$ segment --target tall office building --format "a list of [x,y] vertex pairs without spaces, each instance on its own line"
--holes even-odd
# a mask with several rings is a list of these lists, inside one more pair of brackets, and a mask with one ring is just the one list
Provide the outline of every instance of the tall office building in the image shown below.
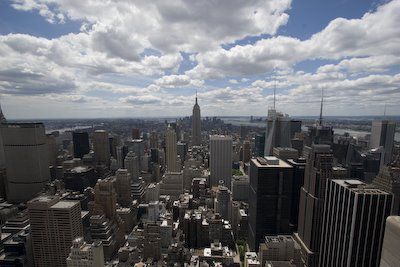
[[385,231],[384,236],[381,256],[380,267],[390,267],[398,265],[400,262],[400,255],[399,251],[400,245],[400,216],[389,216],[386,221]]
[[72,241],[77,237],[83,235],[83,229],[81,217],[81,209],[79,201],[68,201],[60,200],[58,196],[40,196],[28,202],[28,208],[30,220],[30,227],[35,267],[43,267],[66,266],[66,259],[69,254]]
[[258,156],[262,157],[264,156],[265,144],[265,131],[264,133],[256,135],[254,140],[255,144],[255,155]]
[[175,130],[170,126],[167,127],[166,136],[166,156],[167,170],[170,172],[178,172],[177,159],[177,139]]
[[110,146],[109,141],[108,132],[104,130],[97,130],[94,132],[93,139],[93,145],[94,153],[96,164],[101,165],[106,165],[108,166],[110,162],[110,155],[111,157],[110,150]]
[[4,123],[8,122],[7,121],[3,113],[1,106],[0,107],[0,124]]
[[140,129],[138,128],[132,128],[132,139],[140,139]]
[[116,192],[114,188],[113,181],[108,178],[103,180],[98,180],[95,186],[94,191],[94,205],[95,205],[94,209],[97,210],[96,214],[100,214],[103,213],[108,219],[113,220],[117,217],[116,209],[117,201],[117,196]]
[[396,161],[392,166],[386,166],[382,167],[379,173],[373,180],[373,184],[380,189],[393,195],[393,202],[391,214],[394,215],[400,215],[400,161]]
[[89,136],[87,132],[73,132],[72,136],[73,138],[73,143],[74,157],[77,158],[83,158],[84,155],[90,153]]
[[242,155],[242,159],[243,163],[248,163],[250,161],[251,155],[251,145],[249,141],[247,140],[246,139],[243,143]]
[[139,165],[139,159],[137,155],[132,151],[130,151],[126,156],[124,161],[124,165],[130,174],[132,178],[132,182],[136,182],[139,178],[140,174]]
[[41,123],[8,123],[1,124],[0,128],[4,152],[4,164],[6,171],[6,193],[8,201],[15,203],[28,201],[44,188],[45,184],[49,181],[50,177],[47,145],[44,125]]
[[310,267],[314,267],[319,266],[318,261],[321,235],[322,225],[322,220],[326,186],[326,181],[332,178],[332,170],[333,156],[329,145],[314,145],[311,147],[305,147],[303,152],[307,161],[305,170],[304,183],[301,189],[300,194],[298,225],[298,233],[293,234],[295,239],[301,247],[301,256],[305,266]]
[[303,157],[298,159],[290,159],[287,161],[293,168],[292,192],[291,203],[291,216],[290,223],[291,229],[293,232],[297,232],[298,222],[299,208],[299,204],[301,188],[303,186],[304,180],[304,175],[305,171],[306,161]]
[[267,124],[266,131],[265,140],[264,155],[267,156],[273,155],[273,147],[291,147],[291,140],[294,136],[296,132],[301,132],[301,121],[291,120],[288,116],[278,112],[274,109],[270,109],[268,112]]
[[231,221],[232,198],[232,195],[230,190],[225,186],[219,186],[218,189],[215,200],[215,209],[220,215],[224,220],[228,220]]
[[232,170],[232,136],[216,135],[210,135],[210,163],[209,161],[210,169],[210,182],[211,186],[215,186],[219,185],[221,180],[223,181],[225,186],[226,186],[230,189],[231,184]]
[[394,142],[394,138],[396,127],[396,123],[392,121],[384,120],[377,121],[373,121],[372,124],[370,143],[370,148],[374,148],[383,147],[384,151],[384,164],[390,163],[392,159],[393,148]]
[[386,218],[390,215],[390,211],[392,202],[392,195],[368,185],[358,180],[327,180],[326,195],[322,225],[319,266],[344,266],[348,267],[353,266],[378,266],[381,252]]
[[290,230],[291,201],[293,168],[285,162],[275,157],[258,157],[250,160],[250,178],[249,201],[251,204],[249,208],[249,216],[248,220],[249,226],[249,245],[252,250],[256,250],[266,235],[289,234]]
[[66,259],[67,263],[67,267],[104,267],[104,257],[103,246],[101,241],[96,241],[91,244],[87,244],[82,237],[77,237],[79,238],[74,239],[72,244],[68,258]]
[[131,189],[131,176],[128,172],[127,169],[119,169],[116,171],[115,178],[116,176],[115,183],[115,187],[117,195],[117,202],[123,207],[130,207],[132,204],[133,198],[132,200]]
[[192,146],[197,146],[201,144],[201,119],[200,108],[198,104],[197,97],[197,93],[196,95],[196,99],[195,104],[193,108],[192,119]]

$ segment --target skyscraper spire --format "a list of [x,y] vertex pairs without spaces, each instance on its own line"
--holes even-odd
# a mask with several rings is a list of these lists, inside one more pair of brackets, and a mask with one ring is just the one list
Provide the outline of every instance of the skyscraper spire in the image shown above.
[[196,91],[196,95],[195,102],[197,105],[197,88]]
[[274,88],[274,103],[273,101],[274,110],[276,110],[276,81],[275,79]]
[[321,101],[320,112],[319,121],[319,125],[322,126],[323,120],[322,118],[323,108],[324,92],[323,88],[321,91]]
[[386,107],[387,107],[385,102],[384,109],[384,116],[386,119]]

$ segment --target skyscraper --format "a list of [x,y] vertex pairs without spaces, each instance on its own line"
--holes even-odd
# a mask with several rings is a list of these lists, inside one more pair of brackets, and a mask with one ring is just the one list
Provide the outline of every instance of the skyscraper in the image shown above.
[[291,120],[289,116],[278,112],[274,109],[269,109],[268,114],[266,131],[265,140],[264,155],[269,156],[273,154],[273,147],[291,147],[291,139],[294,137],[295,133],[301,131],[301,121]]
[[126,169],[118,169],[116,172],[115,187],[117,195],[117,202],[123,207],[129,207],[132,205],[131,184],[132,183],[130,175]]
[[110,147],[109,143],[108,132],[104,130],[97,130],[94,132],[93,139],[93,146],[96,164],[101,165],[107,165],[108,167],[110,160]]
[[171,172],[178,172],[177,159],[177,139],[175,130],[170,126],[167,127],[166,136],[166,156],[167,170]]
[[89,136],[87,132],[73,132],[72,136],[73,138],[73,143],[74,157],[77,158],[82,158],[84,155],[89,153],[90,149],[89,140]]
[[252,250],[257,250],[260,242],[264,239],[265,235],[290,234],[290,229],[291,201],[293,168],[285,162],[275,157],[259,157],[250,160],[250,178],[249,201],[251,204],[249,208],[249,245]]
[[397,160],[392,166],[386,166],[382,167],[379,173],[373,180],[373,184],[380,189],[393,195],[392,215],[400,215],[400,161]]
[[380,257],[386,219],[390,214],[392,199],[391,195],[372,186],[367,185],[359,180],[328,180],[327,183],[324,213],[322,224],[320,256],[319,266],[378,266]]
[[6,193],[8,201],[15,203],[28,201],[44,188],[45,184],[49,181],[50,177],[47,145],[44,125],[41,123],[7,123],[0,126],[2,140],[3,140],[4,158],[6,173]]
[[306,161],[303,157],[298,159],[290,159],[287,161],[293,168],[292,194],[291,207],[291,216],[290,223],[292,232],[293,231],[297,231],[298,223],[299,208],[299,204],[301,188],[304,182],[304,175],[306,163]]
[[326,180],[332,179],[332,170],[333,156],[329,145],[314,145],[311,147],[305,147],[303,152],[307,161],[305,171],[304,184],[300,192],[299,214],[298,221],[298,233],[294,233],[294,237],[301,247],[301,256],[305,266],[310,267],[314,267],[319,266],[318,262],[321,234],[323,209],[326,187]]
[[225,183],[223,184],[230,189],[231,185],[232,169],[232,136],[216,135],[210,135],[210,182],[211,186],[215,186],[219,185],[221,180]]
[[30,221],[32,244],[35,266],[40,267],[66,266],[66,259],[68,256],[72,242],[77,237],[83,235],[83,229],[81,217],[80,201],[66,201],[60,200],[58,196],[40,196],[28,202],[28,208]]
[[384,164],[387,164],[391,162],[394,142],[394,138],[396,127],[396,123],[392,121],[384,120],[380,120],[378,121],[373,121],[372,124],[370,144],[370,148],[374,148],[383,147],[384,151]]
[[192,121],[192,144],[193,146],[197,146],[201,144],[201,121],[200,108],[197,101],[197,92],[196,95],[196,99],[195,104],[193,108]]
[[250,161],[251,155],[251,148],[250,141],[246,140],[243,142],[242,159],[243,163],[248,163]]
[[400,261],[400,253],[397,252],[400,246],[400,216],[389,216],[386,221],[386,225],[382,248],[380,267],[387,267],[396,266]]
[[139,159],[137,155],[132,151],[130,151],[126,156],[124,161],[124,165],[130,174],[132,178],[132,182],[136,182],[139,178],[140,173],[139,166]]
[[215,200],[215,208],[216,212],[218,212],[223,219],[231,221],[232,198],[232,195],[230,190],[225,186],[219,186]]

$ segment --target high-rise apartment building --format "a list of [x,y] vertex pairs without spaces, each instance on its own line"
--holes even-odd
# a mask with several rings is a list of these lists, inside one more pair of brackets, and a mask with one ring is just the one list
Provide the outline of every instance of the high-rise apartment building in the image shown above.
[[370,148],[374,148],[383,147],[384,151],[384,164],[390,163],[392,159],[393,148],[394,142],[394,138],[396,127],[396,123],[392,121],[384,120],[377,121],[373,121],[372,123],[370,143]]
[[73,145],[74,157],[77,158],[83,158],[84,155],[89,153],[90,152],[89,135],[87,132],[73,132],[72,136],[73,140]]
[[201,119],[200,108],[198,104],[197,98],[197,94],[195,104],[193,108],[192,119],[192,146],[197,146],[201,144]]
[[33,198],[36,194],[42,190],[50,178],[48,155],[48,151],[46,141],[45,129],[43,123],[8,123],[0,125],[0,129],[3,145],[0,149],[4,149],[4,166],[6,170],[6,190],[7,200],[13,203],[24,202]]
[[287,163],[275,157],[258,157],[250,160],[250,180],[249,203],[251,203],[249,210],[249,237],[248,242],[251,249],[254,250],[258,248],[259,244],[263,239],[265,235],[290,234],[291,197],[292,189],[292,182],[293,168]]
[[220,184],[220,181],[223,181],[225,186],[226,186],[230,189],[231,184],[232,170],[232,136],[216,135],[210,135],[210,163],[209,161],[210,169],[210,182],[211,186],[216,186]]
[[392,195],[368,185],[358,180],[327,180],[326,194],[322,224],[319,266],[342,266],[346,267],[355,266],[378,266],[381,252],[386,218],[390,215],[390,211],[392,202]]
[[176,172],[180,170],[178,170],[177,161],[177,138],[175,130],[170,126],[167,127],[166,136],[166,156],[167,170],[171,172]]
[[83,229],[81,217],[81,209],[79,201],[68,201],[60,200],[58,196],[40,196],[28,202],[28,208],[30,220],[30,227],[35,267],[59,267],[66,266],[66,259],[69,254],[72,241],[77,237],[83,235]]
[[329,145],[317,145],[315,144],[311,147],[305,147],[303,152],[307,161],[305,170],[304,183],[301,189],[300,194],[298,225],[298,233],[293,234],[295,239],[301,247],[301,255],[304,265],[308,267],[314,267],[319,266],[318,262],[320,243],[321,238],[322,220],[326,186],[326,181],[332,178],[332,172],[333,156]]
[[97,130],[94,132],[93,139],[93,146],[96,164],[101,165],[109,165],[111,153],[110,155],[110,148],[108,132],[104,130]]
[[399,251],[400,245],[400,216],[389,216],[386,221],[385,231],[384,236],[380,263],[380,267],[390,267],[398,265],[400,262],[400,255]]

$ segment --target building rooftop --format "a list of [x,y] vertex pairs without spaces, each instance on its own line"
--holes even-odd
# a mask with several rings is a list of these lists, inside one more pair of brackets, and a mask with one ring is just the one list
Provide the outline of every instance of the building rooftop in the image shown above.
[[390,194],[377,188],[373,185],[371,184],[367,184],[359,180],[353,179],[348,179],[342,180],[338,179],[334,179],[333,182],[338,184],[358,194]]
[[79,206],[79,202],[77,201],[66,201],[62,200],[51,206],[52,209],[69,209],[73,207],[78,204]]
[[258,157],[250,160],[259,168],[292,168],[292,166],[284,161],[273,156],[269,156],[265,157]]

